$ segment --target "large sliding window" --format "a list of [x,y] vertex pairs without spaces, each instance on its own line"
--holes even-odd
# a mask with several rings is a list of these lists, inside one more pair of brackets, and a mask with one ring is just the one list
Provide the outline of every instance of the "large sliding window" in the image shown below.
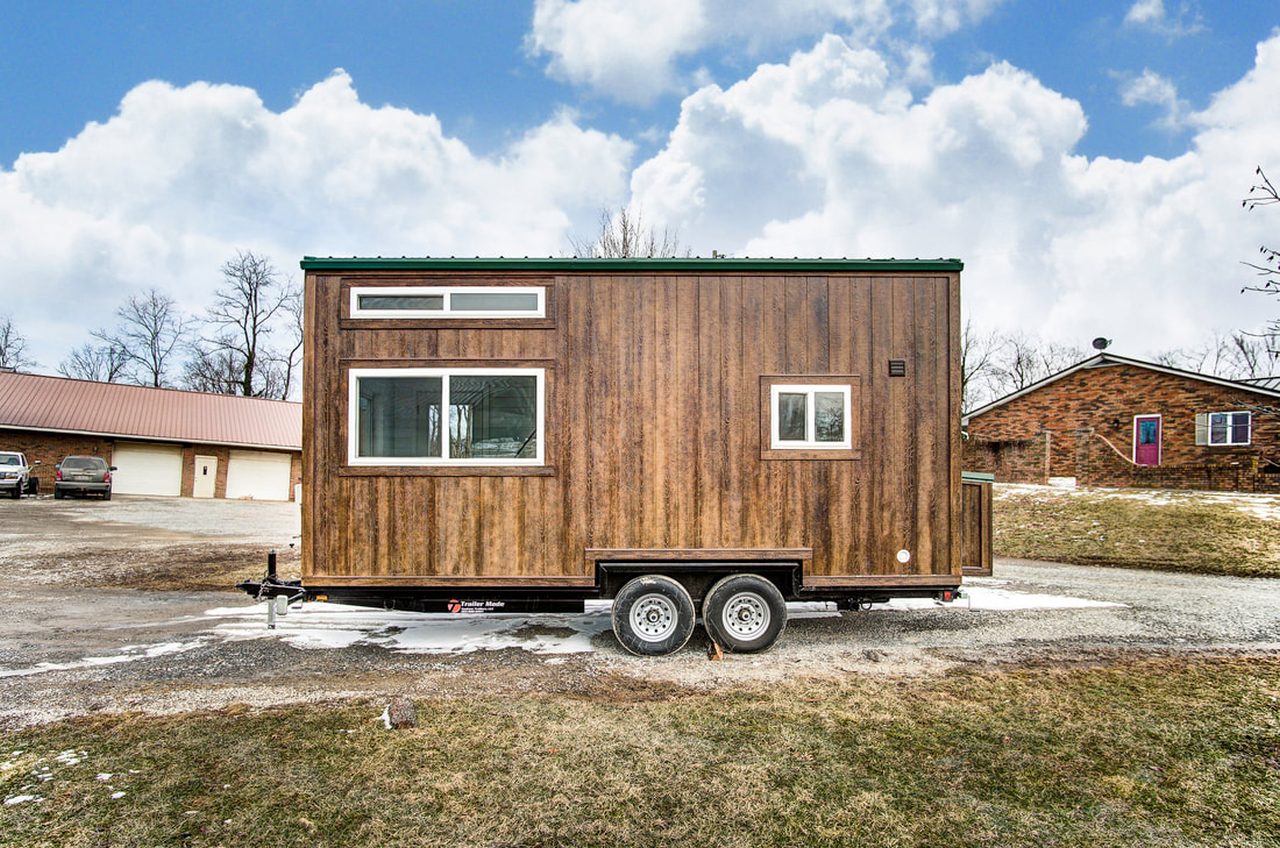
[[442,319],[511,318],[543,318],[546,313],[546,286],[517,287],[511,286],[353,286],[350,290],[350,316],[354,318],[387,319],[438,318]]
[[495,466],[544,465],[545,370],[537,368],[367,368],[349,370],[350,391],[348,465]]

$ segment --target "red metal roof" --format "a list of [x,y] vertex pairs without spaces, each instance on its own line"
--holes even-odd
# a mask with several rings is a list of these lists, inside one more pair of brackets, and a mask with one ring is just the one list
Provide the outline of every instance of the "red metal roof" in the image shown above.
[[163,441],[301,450],[301,404],[292,402],[146,387],[13,372],[0,372],[0,427],[82,433]]

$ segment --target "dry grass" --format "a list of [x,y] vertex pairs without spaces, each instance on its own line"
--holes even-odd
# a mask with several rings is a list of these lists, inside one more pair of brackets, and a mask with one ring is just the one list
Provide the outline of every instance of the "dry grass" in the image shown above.
[[[87,548],[23,557],[23,566],[48,582],[64,582],[80,586],[94,586],[159,591],[233,591],[237,581],[262,578],[266,565],[266,550],[264,546],[201,541],[196,543],[145,546],[128,550]],[[301,571],[297,549],[284,549],[278,553],[278,567],[281,578],[296,578]]]
[[[442,699],[419,703],[420,728],[390,733],[373,721],[382,705],[362,702],[256,712],[243,709],[174,717],[132,716],[81,720],[19,732],[2,740],[0,793],[39,793],[45,800],[0,807],[0,845],[372,845],[849,845],[990,846],[1273,845],[1280,828],[1280,660],[1273,658],[1140,661],[1104,668],[960,674],[933,681],[851,681],[695,694],[677,690],[629,701],[560,695]],[[58,752],[84,750],[83,763],[58,765]],[[31,771],[49,767],[52,780],[32,781]]]
[[1099,491],[1080,493],[1045,490],[997,492],[993,513],[995,555],[1000,556],[1095,565],[1149,568],[1240,576],[1280,576],[1280,523],[1245,512],[1233,504],[1213,499],[1179,498],[1175,500],[1150,500]]

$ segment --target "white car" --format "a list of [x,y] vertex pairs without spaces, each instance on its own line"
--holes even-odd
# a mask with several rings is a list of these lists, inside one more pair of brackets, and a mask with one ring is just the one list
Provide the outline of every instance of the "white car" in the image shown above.
[[[7,494],[14,499],[18,499],[25,493],[31,493],[31,484],[30,473],[33,466],[28,464],[25,454],[17,452],[0,451],[0,495]],[[34,465],[40,465],[39,460]]]

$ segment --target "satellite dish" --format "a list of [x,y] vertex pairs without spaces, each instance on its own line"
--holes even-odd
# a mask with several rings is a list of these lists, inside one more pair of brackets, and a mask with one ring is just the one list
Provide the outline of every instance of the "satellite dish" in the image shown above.
[[1097,337],[1092,342],[1092,347],[1097,350],[1102,351],[1109,347],[1111,343],[1111,340],[1101,337]]

